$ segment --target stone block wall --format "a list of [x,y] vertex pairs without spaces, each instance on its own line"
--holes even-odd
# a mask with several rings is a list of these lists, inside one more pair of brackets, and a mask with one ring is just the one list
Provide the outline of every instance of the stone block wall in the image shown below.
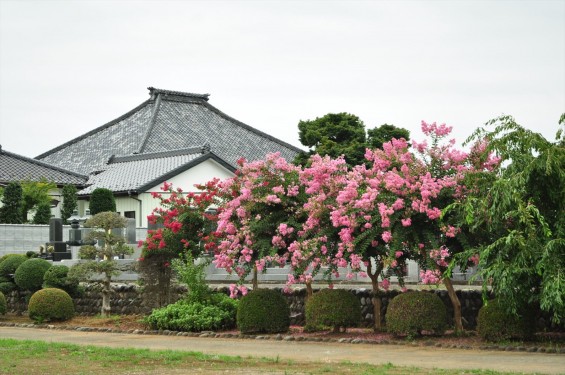
[[[148,314],[157,306],[151,306],[143,298],[143,288],[136,283],[113,283],[112,287],[114,292],[111,300],[112,314],[137,314],[141,315]],[[476,329],[478,311],[482,306],[482,298],[481,291],[475,290],[459,290],[457,294],[461,302],[464,327],[471,330]],[[74,298],[77,315],[95,315],[100,313],[101,307],[101,299],[100,286],[96,284],[86,284],[84,294],[79,298]],[[306,289],[297,289],[289,294],[284,294],[290,306],[292,325],[305,325],[305,305]],[[362,326],[372,326],[374,322],[372,296],[371,290],[365,289],[353,289],[349,291],[358,297],[362,308]],[[7,296],[8,311],[26,311],[26,298],[30,296],[25,293],[18,294],[14,291],[11,295]],[[547,314],[540,314],[537,319],[538,330],[559,331],[565,331],[565,324],[557,326],[551,323]],[[451,302],[445,290],[435,290],[446,306],[449,319],[449,325],[453,325],[452,319],[453,313]],[[382,309],[381,314],[384,320],[389,301],[401,292],[397,291],[389,291],[382,294]],[[188,290],[183,286],[175,286],[171,292],[171,302],[178,301]],[[229,288],[223,287],[213,287],[214,290],[229,295]],[[276,288],[282,293],[282,289]]]

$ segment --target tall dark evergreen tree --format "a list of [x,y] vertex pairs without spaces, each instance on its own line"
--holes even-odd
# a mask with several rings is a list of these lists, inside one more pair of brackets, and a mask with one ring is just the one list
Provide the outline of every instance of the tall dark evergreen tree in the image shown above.
[[10,224],[20,224],[24,222],[23,213],[23,195],[22,188],[20,184],[16,182],[12,182],[5,188],[4,193],[2,200],[3,205],[0,209],[0,222]]
[[92,193],[90,200],[89,206],[91,215],[95,215],[102,212],[116,212],[116,206],[115,199],[111,190],[103,188],[96,188]]
[[397,127],[393,125],[387,124],[382,125],[368,130],[367,145],[370,148],[382,148],[383,144],[390,141],[394,138],[399,139],[403,138],[408,141],[410,138],[410,132],[406,129]]
[[61,217],[64,223],[68,225],[68,219],[73,213],[77,207],[77,188],[73,185],[65,185],[62,190],[63,202],[61,213]]
[[300,121],[298,125],[300,142],[311,149],[307,152],[300,153],[295,160],[296,163],[305,164],[310,156],[314,154],[327,155],[335,158],[343,154],[349,165],[356,165],[363,162],[366,143],[365,124],[355,115],[343,112],[344,113],[330,113],[320,118],[314,120]]

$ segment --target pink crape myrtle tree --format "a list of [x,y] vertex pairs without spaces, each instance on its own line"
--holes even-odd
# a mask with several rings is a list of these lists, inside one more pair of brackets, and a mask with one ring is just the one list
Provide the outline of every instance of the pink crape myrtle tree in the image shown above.
[[486,141],[477,142],[471,148],[469,153],[454,148],[455,140],[445,141],[453,129],[444,124],[440,125],[422,122],[422,131],[431,138],[431,143],[423,142],[413,142],[412,147],[426,166],[431,178],[441,183],[442,189],[431,198],[431,202],[441,215],[437,218],[435,216],[431,226],[427,228],[426,235],[418,245],[421,252],[420,264],[422,268],[419,275],[422,283],[427,284],[444,284],[451,300],[454,312],[453,320],[456,332],[462,332],[463,328],[460,302],[454,289],[451,279],[453,266],[458,265],[464,271],[468,266],[478,264],[478,255],[474,255],[469,258],[460,257],[468,246],[468,230],[450,216],[450,207],[457,202],[464,201],[472,189],[474,177],[486,173],[495,173],[500,163],[500,159],[484,151],[487,145]]
[[[475,166],[470,160],[470,155],[454,149],[452,140],[446,146],[439,143],[452,130],[444,126],[429,125],[424,122],[422,128],[425,134],[431,138],[430,147],[427,142],[417,143],[412,148],[402,139],[385,143],[382,150],[367,150],[365,155],[368,162],[347,171],[342,160],[314,156],[310,168],[305,168],[301,175],[301,182],[306,187],[307,203],[303,206],[307,214],[307,219],[295,242],[288,247],[293,271],[289,283],[308,280],[321,266],[326,268],[325,275],[331,283],[331,275],[339,276],[339,268],[349,267],[348,279],[357,274],[370,277],[372,283],[375,324],[375,330],[382,330],[382,321],[380,292],[389,288],[391,275],[397,276],[402,287],[406,268],[406,261],[410,259],[428,265],[434,257],[436,267],[423,271],[424,281],[430,281],[430,275],[437,275],[439,280],[447,268],[438,268],[450,264],[452,253],[446,254],[448,244],[452,242],[459,229],[445,224],[441,219],[442,209],[454,200],[462,198],[465,187],[460,185],[466,173],[474,170]],[[450,292],[450,296],[457,297],[448,278],[443,278]],[[489,160],[480,166],[486,168],[495,161]],[[437,256],[433,249],[438,249]]]
[[336,226],[332,225],[331,214],[337,207],[336,199],[347,183],[348,165],[343,157],[333,159],[328,156],[313,155],[310,159],[310,166],[301,170],[299,179],[301,185],[305,188],[306,201],[302,206],[301,210],[305,219],[298,231],[296,240],[288,245],[289,264],[292,271],[289,275],[286,289],[290,289],[291,284],[302,283],[306,285],[308,297],[312,295],[311,281],[323,270],[322,275],[331,287],[333,278],[340,276],[338,269],[348,264],[335,254],[344,253],[339,235],[339,230]]
[[289,258],[288,245],[294,241],[304,218],[300,211],[305,199],[304,190],[299,181],[300,168],[289,163],[277,153],[267,155],[265,160],[250,162],[241,160],[235,177],[221,182],[220,188],[231,193],[231,198],[222,205],[218,217],[217,233],[221,238],[218,244],[218,250],[213,261],[216,267],[225,269],[230,273],[235,272],[239,278],[239,284],[231,286],[232,297],[239,293],[246,294],[248,290],[241,284],[249,274],[253,273],[253,288],[258,288],[257,273],[266,271],[267,266],[285,266]]

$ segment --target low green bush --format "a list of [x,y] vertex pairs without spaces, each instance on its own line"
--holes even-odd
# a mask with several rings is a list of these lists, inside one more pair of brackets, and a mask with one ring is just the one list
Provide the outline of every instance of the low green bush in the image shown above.
[[16,289],[17,287],[15,283],[8,281],[4,282],[0,282],[0,292],[4,294],[5,295],[9,295],[12,291]]
[[25,255],[17,254],[9,254],[5,256],[0,264],[0,276],[7,280],[12,281],[12,276],[16,271],[19,266],[28,259]]
[[227,295],[217,293],[210,296],[209,300],[205,302],[197,302],[184,299],[159,309],[154,309],[150,315],[146,317],[144,321],[154,329],[170,330],[177,331],[190,331],[195,332],[213,330],[229,329],[234,327],[238,301],[229,298]]
[[312,328],[313,327],[326,326],[333,327],[334,331],[338,331],[342,327],[344,331],[349,327],[357,326],[361,318],[361,304],[357,297],[350,292],[345,290],[335,289],[324,289],[312,295],[306,303],[306,327]]
[[435,293],[421,291],[419,292],[409,292],[400,294],[392,299],[387,309],[386,318],[387,331],[397,335],[405,335],[412,336],[421,335],[423,331],[432,332],[439,335],[444,334],[447,324],[447,313],[445,305],[440,298]]
[[286,300],[282,294],[278,291],[270,289],[258,289],[250,292],[241,299],[237,312],[237,326],[242,333],[253,333],[258,332],[273,333],[284,332],[288,331],[290,324],[290,310]]
[[4,315],[7,311],[7,304],[6,299],[3,293],[1,291],[0,293],[0,315]]
[[513,339],[523,339],[525,340],[532,339],[535,333],[535,319],[532,309],[525,309],[521,316],[517,316],[506,311],[504,307],[497,299],[490,301],[479,310],[477,321],[477,330],[479,335],[483,340],[495,342]]
[[14,280],[16,284],[20,289],[34,291],[41,289],[45,273],[53,265],[49,262],[40,258],[33,258],[25,261],[15,270]]
[[45,288],[34,293],[29,300],[28,309],[29,317],[37,322],[52,321],[64,321],[73,317],[75,312],[73,301],[67,292],[63,290],[55,288]]
[[77,297],[81,295],[81,290],[79,286],[79,279],[76,277],[69,276],[69,268],[64,265],[54,265],[47,270],[44,275],[43,280],[43,288],[57,288],[65,290],[72,297]]

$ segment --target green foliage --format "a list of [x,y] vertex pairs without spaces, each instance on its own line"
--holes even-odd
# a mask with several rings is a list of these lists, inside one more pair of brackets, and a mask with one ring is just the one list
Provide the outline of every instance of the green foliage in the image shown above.
[[409,130],[403,128],[399,128],[393,125],[388,124],[384,124],[375,128],[367,130],[367,146],[374,149],[377,148],[382,149],[383,144],[392,140],[393,138],[398,139],[404,138],[406,140],[410,140],[410,134]]
[[14,280],[16,284],[20,289],[34,291],[41,289],[46,271],[52,266],[51,263],[43,259],[36,258],[25,260],[16,270]]
[[[22,190],[23,207],[22,210],[24,221],[27,221],[28,212],[32,210],[36,210],[36,214],[37,216],[37,211],[40,207],[43,211],[38,218],[39,222],[36,223],[34,218],[34,224],[43,224],[48,223],[48,218],[45,223],[45,205],[50,206],[51,196],[50,198],[49,192],[57,187],[55,183],[47,181],[47,180],[43,178],[39,181],[25,181],[21,182]],[[49,213],[49,219],[51,214]]]
[[89,203],[89,207],[91,215],[96,215],[96,214],[109,211],[110,212],[116,212],[116,205],[114,196],[112,191],[108,189],[102,188],[97,188],[92,192]]
[[111,311],[110,300],[112,277],[119,273],[118,267],[118,263],[114,260],[114,256],[133,253],[133,249],[125,243],[125,237],[113,234],[113,229],[126,227],[127,220],[114,212],[105,211],[97,214],[86,221],[84,226],[95,229],[86,236],[86,241],[97,240],[101,246],[83,246],[80,251],[88,250],[101,261],[90,260],[73,266],[68,276],[81,280],[87,280],[94,274],[101,273],[103,277],[98,280],[92,280],[102,284],[102,299],[101,316],[105,317],[109,315]]
[[288,331],[290,324],[290,310],[286,300],[282,294],[278,291],[270,289],[258,289],[250,292],[241,299],[237,312],[237,326],[242,333],[249,333],[260,332],[271,333],[284,332]]
[[235,327],[235,318],[238,301],[230,299],[227,295],[217,293],[213,295],[207,302],[195,302],[184,299],[162,308],[154,309],[152,313],[145,318],[145,322],[150,325],[153,329],[158,329],[180,331],[196,331],[229,329]]
[[79,282],[78,278],[69,275],[69,267],[62,265],[54,265],[47,270],[44,275],[43,280],[43,288],[56,288],[64,290],[73,297],[80,296]]
[[446,308],[439,296],[433,293],[420,291],[421,292],[409,292],[400,294],[393,298],[388,306],[386,315],[387,331],[397,335],[405,335],[412,336],[421,335],[423,331],[429,331],[439,335],[444,334],[447,323],[447,313]]
[[63,290],[55,288],[45,288],[34,293],[29,300],[28,309],[29,317],[37,322],[52,321],[64,321],[73,317],[75,313],[74,305],[72,300],[68,293]]
[[20,224],[24,222],[23,211],[23,197],[22,188],[21,184],[15,182],[11,182],[4,190],[4,194],[2,200],[3,205],[0,209],[0,223],[15,224]]
[[365,124],[356,116],[346,113],[330,113],[322,117],[314,120],[300,121],[298,125],[300,142],[311,149],[308,153],[300,153],[295,161],[299,164],[305,165],[309,156],[316,153],[322,156],[328,155],[335,158],[343,154],[348,164],[353,165],[363,164],[366,144]]
[[7,304],[6,299],[4,294],[0,291],[0,315],[4,315],[7,311]]
[[333,327],[335,332],[341,328],[345,329],[349,327],[357,326],[361,318],[361,304],[357,297],[348,291],[337,289],[323,289],[316,293],[306,301],[306,326],[311,327],[316,327],[321,325]]
[[[553,320],[557,323],[565,319],[565,134],[559,131],[555,142],[548,141],[541,134],[528,130],[517,124],[511,116],[503,116],[488,122],[486,126],[494,129],[479,128],[467,142],[485,138],[489,143],[484,153],[493,152],[502,158],[503,166],[496,180],[477,179],[472,191],[477,192],[456,208],[462,223],[469,227],[472,234],[479,242],[468,252],[478,252],[480,256],[479,271],[484,283],[485,294],[490,287],[508,313],[517,314],[520,306],[531,304],[539,304],[542,310],[553,314]],[[562,116],[561,127],[565,126]]]
[[193,302],[202,302],[207,300],[210,298],[211,292],[205,280],[205,268],[211,263],[208,261],[202,261],[195,263],[190,253],[186,253],[186,257],[172,260],[172,266],[180,282],[186,284],[188,288],[188,299]]
[[483,340],[496,342],[511,339],[532,339],[535,332],[535,319],[531,309],[522,309],[523,314],[519,316],[509,313],[505,307],[500,304],[498,300],[491,300],[479,310],[477,322],[477,330],[479,335]]
[[12,280],[13,275],[18,267],[28,259],[25,255],[17,254],[7,254],[4,258],[0,263],[0,277],[2,277],[6,280]]
[[4,295],[8,295],[14,290],[17,288],[16,284],[10,281],[4,281],[0,282],[0,292],[4,294]]
[[64,223],[64,224],[68,224],[68,218],[72,215],[74,211],[77,207],[77,188],[73,185],[65,185],[62,189],[63,204],[61,210],[61,217]]
[[42,202],[37,205],[37,206],[35,214],[33,218],[33,224],[49,224],[49,221],[51,217],[51,212],[50,203],[48,202]]

